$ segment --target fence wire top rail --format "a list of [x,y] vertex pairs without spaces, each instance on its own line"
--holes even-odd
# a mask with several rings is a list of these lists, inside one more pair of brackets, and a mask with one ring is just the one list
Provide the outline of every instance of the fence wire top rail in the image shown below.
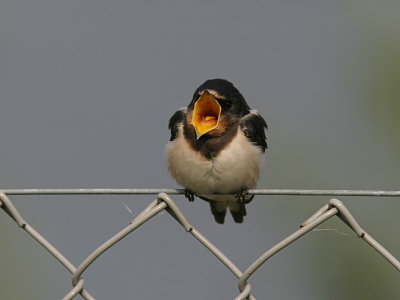
[[[2,189],[3,192],[8,195],[131,195],[156,195],[160,193],[175,194],[185,194],[185,189],[165,189],[167,188],[151,189],[144,188],[142,189],[120,188],[67,188],[55,189],[38,188],[36,189]],[[385,197],[400,197],[400,190],[356,190],[342,189],[338,190],[322,189],[249,189],[247,194],[256,195],[283,195],[316,196],[352,196]]]

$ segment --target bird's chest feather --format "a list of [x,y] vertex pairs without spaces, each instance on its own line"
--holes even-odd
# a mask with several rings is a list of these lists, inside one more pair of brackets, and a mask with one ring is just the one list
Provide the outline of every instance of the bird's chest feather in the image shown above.
[[180,185],[198,194],[229,193],[235,193],[243,189],[255,188],[258,180],[259,170],[262,154],[258,148],[250,143],[239,129],[237,133],[233,138],[215,157],[207,158],[199,152],[194,150],[184,138],[182,132],[182,128],[180,128],[180,133],[176,139],[168,144],[166,150],[168,166],[171,174]]

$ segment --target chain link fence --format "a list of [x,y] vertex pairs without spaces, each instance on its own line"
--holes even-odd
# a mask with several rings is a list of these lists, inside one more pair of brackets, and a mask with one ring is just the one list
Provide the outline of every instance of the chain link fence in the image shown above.
[[[265,252],[252,263],[246,270],[242,271],[220,250],[190,223],[169,195],[184,194],[184,190],[178,189],[10,189],[0,191],[0,207],[24,230],[63,265],[72,275],[72,288],[63,299],[72,299],[79,295],[85,299],[96,299],[86,288],[82,275],[91,265],[97,259],[107,250],[160,212],[164,210],[180,224],[184,227],[184,229],[219,259],[232,273],[237,278],[239,291],[235,300],[246,299],[255,299],[251,294],[251,287],[249,279],[268,259],[319,225],[331,218],[336,216],[353,230],[357,236],[373,248],[400,272],[400,262],[361,227],[353,216],[343,203],[335,198],[341,196],[359,196],[400,197],[400,191],[343,190],[309,190],[287,189],[265,189],[249,190],[249,194],[260,195],[277,195],[326,196],[335,197],[329,200],[327,204],[320,208],[302,224],[300,228]],[[69,260],[44,237],[29,224],[24,219],[11,201],[10,196],[15,195],[90,195],[96,195],[145,195],[152,194],[157,195],[156,199],[152,202],[125,227],[96,249],[76,268]]]

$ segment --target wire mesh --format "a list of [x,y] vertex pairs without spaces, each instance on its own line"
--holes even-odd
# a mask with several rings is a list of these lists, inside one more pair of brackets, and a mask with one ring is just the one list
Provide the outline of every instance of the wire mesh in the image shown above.
[[[300,226],[300,228],[265,252],[260,256],[243,272],[219,249],[190,223],[169,195],[184,194],[184,190],[180,189],[5,189],[0,191],[0,207],[24,230],[64,266],[72,275],[72,288],[63,299],[72,299],[79,295],[85,299],[96,299],[86,289],[82,275],[103,253],[160,212],[164,210],[178,222],[190,234],[212,253],[231,271],[238,281],[239,294],[234,300],[245,299],[256,300],[251,294],[251,286],[247,280],[271,257],[316,227],[332,217],[336,216],[353,230],[356,234],[360,238],[373,248],[396,269],[400,272],[400,261],[395,257],[364,230],[346,207],[340,200],[333,198],[325,205],[319,209]],[[117,233],[87,256],[77,268],[57,249],[27,222],[23,218],[10,199],[10,195],[90,195],[117,195],[126,194],[143,195],[154,194],[158,197],[153,201],[124,228]],[[352,190],[312,190],[290,189],[259,189],[257,190],[249,190],[249,194],[269,195],[338,196],[365,196],[400,197],[400,191]]]

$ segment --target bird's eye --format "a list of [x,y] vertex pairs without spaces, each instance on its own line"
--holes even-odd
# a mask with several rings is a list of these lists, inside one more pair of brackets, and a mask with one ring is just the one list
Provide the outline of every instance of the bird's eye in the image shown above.
[[223,108],[228,109],[231,107],[232,107],[232,101],[227,99],[225,99],[218,102],[220,103],[220,104]]

